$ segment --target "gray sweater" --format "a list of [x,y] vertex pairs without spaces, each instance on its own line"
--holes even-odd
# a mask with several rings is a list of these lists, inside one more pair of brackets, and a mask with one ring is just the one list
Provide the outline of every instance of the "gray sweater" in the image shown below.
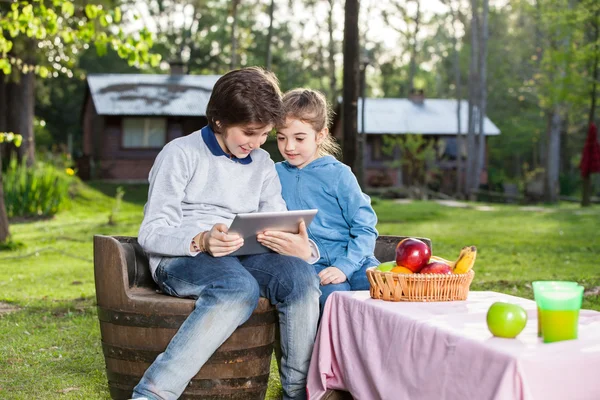
[[266,151],[258,149],[251,152],[248,159],[231,159],[220,148],[212,131],[208,126],[201,130],[169,142],[159,153],[149,174],[149,186],[148,200],[144,209],[144,218],[139,231],[138,241],[149,257],[152,277],[162,257],[193,256],[198,253],[190,252],[191,240],[200,232],[211,229],[214,224],[223,223],[229,226],[237,213],[280,211],[288,209],[281,195],[281,186],[273,162]]

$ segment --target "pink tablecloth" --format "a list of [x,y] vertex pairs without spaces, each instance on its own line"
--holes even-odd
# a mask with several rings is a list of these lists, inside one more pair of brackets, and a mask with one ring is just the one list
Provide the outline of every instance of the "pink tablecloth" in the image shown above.
[[[577,340],[545,344],[537,337],[537,317],[535,301],[493,292],[471,292],[467,301],[425,303],[409,302],[389,302],[371,299],[367,291],[334,293],[326,304],[311,362],[307,387],[310,400],[319,400],[327,389],[340,389],[348,391],[357,399],[410,400],[432,399],[439,400],[600,400],[600,312],[581,310],[579,325],[579,336]],[[528,312],[528,323],[523,332],[515,339],[494,338],[489,332],[486,323],[487,308],[496,300],[521,304]]]

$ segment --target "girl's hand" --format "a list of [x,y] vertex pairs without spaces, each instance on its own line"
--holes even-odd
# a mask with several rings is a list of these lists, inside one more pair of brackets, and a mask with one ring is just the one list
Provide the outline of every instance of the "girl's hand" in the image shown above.
[[204,243],[204,247],[208,253],[215,257],[220,257],[225,256],[237,250],[243,245],[244,241],[237,233],[228,234],[228,227],[224,224],[216,224],[210,229],[212,230],[206,232],[203,238]]
[[266,231],[257,235],[258,242],[270,249],[280,254],[298,257],[304,260],[310,259],[311,253],[307,230],[304,221],[300,221],[299,226],[299,233],[297,234],[278,231]]
[[323,269],[318,275],[321,281],[320,280],[321,285],[336,284],[342,283],[348,280],[346,276],[341,270],[334,266],[330,266],[330,267]]

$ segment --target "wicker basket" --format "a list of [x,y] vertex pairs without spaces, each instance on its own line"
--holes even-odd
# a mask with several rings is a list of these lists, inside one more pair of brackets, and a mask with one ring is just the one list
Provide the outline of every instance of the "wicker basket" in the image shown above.
[[403,274],[377,271],[375,267],[367,269],[367,274],[370,284],[370,294],[372,298],[390,301],[418,301],[422,302],[466,300],[474,274],[473,269],[464,274]]

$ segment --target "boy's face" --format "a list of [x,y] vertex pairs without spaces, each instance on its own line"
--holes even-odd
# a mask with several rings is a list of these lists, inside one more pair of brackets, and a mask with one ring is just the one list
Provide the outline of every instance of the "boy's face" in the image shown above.
[[216,135],[217,140],[223,151],[238,158],[245,158],[249,155],[251,151],[260,148],[265,142],[269,133],[273,128],[273,125],[247,124],[243,125],[231,126],[224,129],[222,133]]
[[277,129],[277,140],[278,148],[283,157],[292,165],[301,169],[317,158],[318,158],[318,146],[321,142],[324,135],[327,134],[326,129],[320,132],[316,132],[311,125],[300,120],[287,118],[284,128]]

